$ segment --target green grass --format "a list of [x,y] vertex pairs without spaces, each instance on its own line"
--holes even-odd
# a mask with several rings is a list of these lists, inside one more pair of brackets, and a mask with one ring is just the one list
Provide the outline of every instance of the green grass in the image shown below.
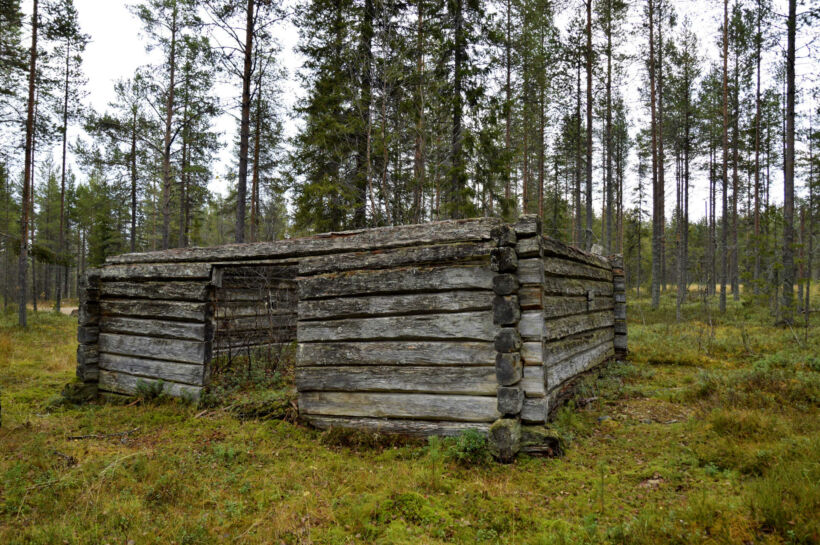
[[[71,318],[46,312],[32,314],[26,332],[15,327],[13,315],[0,316],[0,382],[4,421],[0,433],[0,544],[170,543],[316,543],[471,543],[593,544],[604,543],[820,543],[820,337],[817,322],[805,341],[800,324],[784,329],[754,303],[733,304],[724,318],[697,301],[686,305],[684,323],[674,321],[674,299],[664,296],[661,310],[650,310],[645,300],[629,305],[631,357],[585,379],[578,389],[578,407],[562,408],[554,425],[568,441],[565,457],[552,459],[520,457],[512,466],[487,463],[480,437],[424,442],[337,432],[324,433],[293,423],[292,394],[280,376],[268,375],[265,389],[248,392],[240,380],[224,391],[229,400],[203,408],[161,398],[130,405],[100,403],[77,407],[56,405],[53,401],[74,373],[75,327]],[[69,436],[106,434],[130,432],[105,438],[72,440]]]

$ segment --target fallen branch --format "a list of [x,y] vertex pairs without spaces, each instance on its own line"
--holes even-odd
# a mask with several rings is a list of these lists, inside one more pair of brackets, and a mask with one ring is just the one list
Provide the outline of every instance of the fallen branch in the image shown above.
[[120,432],[105,434],[91,434],[87,435],[71,436],[67,437],[68,440],[101,439],[105,439],[109,438],[116,437],[124,438],[133,433],[137,432],[140,428],[135,428],[124,432]]

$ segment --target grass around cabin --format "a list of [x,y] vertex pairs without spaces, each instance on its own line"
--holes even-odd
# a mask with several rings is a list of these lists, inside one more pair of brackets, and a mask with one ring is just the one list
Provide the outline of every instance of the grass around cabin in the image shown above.
[[[725,318],[696,301],[685,306],[685,322],[675,323],[672,296],[664,297],[661,310],[652,311],[644,299],[629,306],[630,357],[587,378],[578,390],[577,404],[561,410],[555,424],[568,442],[564,458],[519,458],[513,465],[465,464],[458,457],[475,452],[475,440],[418,442],[362,441],[305,428],[289,420],[253,418],[234,407],[246,403],[240,395],[226,409],[202,409],[171,400],[154,400],[129,406],[110,404],[58,407],[53,402],[74,371],[76,325],[72,318],[43,312],[31,316],[26,332],[14,326],[14,314],[0,317],[0,385],[3,413],[0,435],[0,543],[74,544],[343,543],[538,543],[819,543],[820,534],[820,312],[816,314],[807,340],[801,327],[778,328],[760,305],[732,303]],[[284,392],[265,390],[257,397],[287,399]],[[70,436],[114,434],[127,434],[71,440]]]

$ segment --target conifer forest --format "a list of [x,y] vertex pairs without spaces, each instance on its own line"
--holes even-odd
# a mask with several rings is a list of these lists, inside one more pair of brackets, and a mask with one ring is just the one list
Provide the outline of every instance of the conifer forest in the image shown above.
[[[670,1],[424,0],[409,3],[373,0],[314,0],[290,4],[263,0],[150,0],[128,6],[150,59],[130,77],[113,82],[115,99],[98,110],[85,102],[89,85],[100,85],[82,66],[89,36],[73,0],[3,1],[0,7],[0,239],[3,305],[17,304],[24,324],[26,306],[73,296],[80,272],[122,252],[269,240],[321,232],[482,216],[542,215],[547,235],[586,249],[597,243],[605,253],[624,253],[629,287],[649,293],[655,306],[662,292],[719,294],[720,308],[745,289],[763,297],[774,315],[788,321],[793,313],[809,308],[810,278],[816,273],[818,190],[818,5],[811,1],[734,0],[711,6],[713,27],[697,26]],[[284,24],[296,28],[299,40],[287,51],[277,39]],[[215,118],[228,114],[235,127],[224,139],[214,127]],[[281,58],[298,54],[301,66],[288,75]],[[299,99],[285,110],[283,98],[297,87]],[[225,192],[208,190],[215,177],[224,181]],[[229,161],[216,160],[226,146]]]

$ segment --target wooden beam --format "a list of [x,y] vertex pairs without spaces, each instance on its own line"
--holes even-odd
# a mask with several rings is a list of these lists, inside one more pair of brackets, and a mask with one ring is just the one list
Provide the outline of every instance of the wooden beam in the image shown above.
[[361,317],[398,314],[405,314],[436,311],[444,312],[453,311],[475,311],[492,309],[492,301],[493,295],[491,291],[458,290],[445,292],[393,295],[382,295],[324,299],[300,301],[298,305],[299,320],[311,320],[335,318]]
[[491,290],[494,273],[486,266],[446,266],[442,267],[415,267],[387,270],[362,271],[353,273],[326,274],[302,279],[299,284],[300,300],[327,297],[337,297],[364,294],[368,295],[390,293],[402,293],[473,289]]
[[298,331],[298,339],[300,343],[309,342],[355,340],[489,340],[494,338],[499,328],[493,324],[492,311],[472,312],[366,318],[357,318],[318,322],[299,322]]
[[100,358],[99,368],[103,370],[126,373],[130,375],[139,376],[146,378],[158,379],[197,386],[204,386],[205,366],[197,364],[189,364],[152,359],[103,353]]
[[495,396],[473,396],[383,393],[339,392],[300,392],[298,401],[300,410],[307,415],[344,416],[352,417],[397,418],[475,422],[492,422],[501,416],[496,407],[497,402]]
[[494,395],[497,387],[494,366],[479,367],[469,366],[459,366],[453,367],[439,366],[429,367],[384,365],[356,367],[347,366],[297,367],[296,372],[296,385],[299,391],[396,392],[468,395]]
[[325,254],[395,248],[397,247],[471,241],[491,240],[490,231],[503,222],[497,218],[478,218],[465,220],[454,220],[432,223],[328,233],[310,237],[269,242],[234,244],[204,248],[184,248],[160,251],[126,254],[108,258],[107,263],[198,262],[233,261],[272,258],[284,258]]
[[164,339],[142,336],[100,333],[99,348],[100,352],[141,357],[154,358],[185,363],[204,364],[209,357],[207,343],[203,342],[171,339]]
[[382,365],[388,362],[395,365],[491,365],[495,362],[496,352],[492,342],[424,341],[395,341],[391,342],[337,342],[300,344],[298,349],[297,366],[330,365]]

